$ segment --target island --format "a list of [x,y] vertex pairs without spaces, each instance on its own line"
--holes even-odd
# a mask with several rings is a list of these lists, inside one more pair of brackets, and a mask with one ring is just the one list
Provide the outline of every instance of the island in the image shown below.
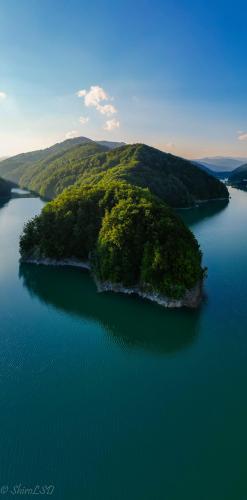
[[206,272],[202,265],[202,255],[198,242],[173,208],[188,208],[209,200],[229,199],[227,187],[217,179],[191,162],[143,144],[122,145],[92,141],[86,138],[75,138],[53,146],[45,150],[18,155],[1,162],[0,171],[5,177],[51,201],[46,204],[41,214],[26,224],[20,240],[21,261],[38,264],[78,266],[90,270],[99,291],[108,291],[135,294],[167,307],[198,307],[203,297],[203,281]]
[[192,233],[175,213],[161,200],[148,190],[131,185],[123,181],[109,183],[102,181],[95,186],[89,185],[69,188],[43,208],[42,214],[27,223],[20,241],[21,260],[25,262],[62,265],[75,265],[90,269],[99,291],[111,291],[127,293],[134,293],[163,305],[173,307],[198,307],[202,297],[202,283],[205,272],[201,264],[202,255],[198,244]]

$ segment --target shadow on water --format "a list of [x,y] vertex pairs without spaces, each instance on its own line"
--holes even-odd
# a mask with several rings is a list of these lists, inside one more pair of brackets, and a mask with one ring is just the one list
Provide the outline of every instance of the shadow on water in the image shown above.
[[11,196],[7,197],[0,197],[0,209],[4,207],[4,206],[8,204],[11,199]]
[[190,226],[193,226],[205,219],[211,218],[217,215],[225,209],[229,205],[229,200],[218,200],[216,201],[206,202],[187,210],[177,210],[177,212],[181,217],[186,224]]
[[200,311],[180,310],[168,310],[156,305],[133,296],[124,296],[119,294],[109,293],[101,294],[97,293],[94,281],[86,271],[69,268],[57,268],[27,264],[21,264],[19,274],[25,287],[31,296],[36,296],[42,302],[70,314],[95,321],[102,325],[114,342],[132,348],[142,348],[162,355],[175,352],[188,347],[195,341],[199,330]]
[[13,188],[11,192],[10,196],[0,197],[0,209],[2,208],[10,202],[8,201],[14,200],[12,199],[26,198],[30,198],[39,197],[27,191],[15,188]]

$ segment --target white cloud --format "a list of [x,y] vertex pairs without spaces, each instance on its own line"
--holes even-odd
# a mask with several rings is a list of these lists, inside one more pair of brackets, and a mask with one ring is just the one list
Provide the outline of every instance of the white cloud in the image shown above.
[[80,123],[84,125],[85,124],[89,122],[89,117],[83,116],[82,115],[79,119]]
[[4,100],[5,98],[6,100],[7,94],[5,92],[1,91],[0,92],[0,101]]
[[166,144],[166,148],[170,149],[174,149],[175,148],[175,144],[171,142],[170,142]]
[[102,114],[104,114],[108,116],[112,116],[110,115],[117,113],[117,111],[115,107],[111,104],[106,104],[104,105],[99,105],[97,106],[97,110]]
[[68,139],[74,138],[79,136],[80,135],[78,131],[77,130],[74,130],[70,131],[65,134],[65,138]]
[[247,140],[247,133],[243,132],[242,131],[238,137],[239,142],[240,141],[244,141]]
[[116,109],[112,104],[102,104],[101,105],[102,101],[107,101],[112,100],[112,98],[108,96],[108,95],[102,87],[98,86],[91,86],[89,90],[82,89],[77,92],[76,95],[81,98],[82,96],[84,99],[84,103],[86,107],[94,107],[102,114],[107,114],[105,115],[110,116],[118,111]]
[[120,123],[117,119],[113,118],[115,119],[108,120],[106,121],[104,126],[104,130],[110,131],[120,127]]
[[75,94],[79,97],[84,97],[86,94],[86,90],[80,90]]

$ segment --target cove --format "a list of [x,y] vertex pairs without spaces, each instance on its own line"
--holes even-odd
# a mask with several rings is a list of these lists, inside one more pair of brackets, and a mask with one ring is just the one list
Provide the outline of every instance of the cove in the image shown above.
[[199,240],[209,272],[205,285],[206,299],[199,310],[168,310],[137,298],[113,294],[97,294],[95,285],[89,274],[84,270],[19,264],[18,241],[24,223],[40,211],[44,203],[38,198],[18,197],[0,202],[0,425],[0,468],[1,484],[15,486],[54,485],[53,499],[72,499],[199,500],[241,500],[247,496],[246,462],[247,372],[247,317],[246,313],[247,279],[246,257],[247,253],[246,215],[247,211],[247,193],[232,188],[230,204],[216,202],[180,212]]

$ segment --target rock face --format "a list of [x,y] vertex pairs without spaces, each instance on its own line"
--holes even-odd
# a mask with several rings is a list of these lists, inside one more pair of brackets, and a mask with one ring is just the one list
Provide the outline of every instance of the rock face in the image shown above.
[[149,300],[167,308],[179,308],[183,307],[192,308],[198,308],[202,301],[203,295],[203,281],[199,281],[193,289],[186,291],[184,295],[181,299],[175,299],[156,293],[151,293],[141,290],[138,286],[131,288],[127,288],[120,284],[113,284],[108,282],[104,283],[97,282],[97,288],[99,292],[111,292],[122,293],[130,295],[137,295],[145,299]]
[[[121,293],[131,295],[137,295],[142,298],[156,303],[167,308],[179,308],[183,307],[192,308],[198,308],[202,302],[203,296],[203,280],[199,281],[191,290],[187,290],[181,299],[173,299],[158,293],[150,292],[150,293],[137,286],[131,288],[125,287],[120,283],[119,284],[115,284],[108,282],[101,282],[95,279],[98,292],[108,292]],[[83,262],[76,259],[70,259],[58,260],[46,258],[41,259],[31,258],[22,258],[21,262],[29,263],[37,265],[56,266],[76,267],[91,271],[91,267],[89,262]]]

